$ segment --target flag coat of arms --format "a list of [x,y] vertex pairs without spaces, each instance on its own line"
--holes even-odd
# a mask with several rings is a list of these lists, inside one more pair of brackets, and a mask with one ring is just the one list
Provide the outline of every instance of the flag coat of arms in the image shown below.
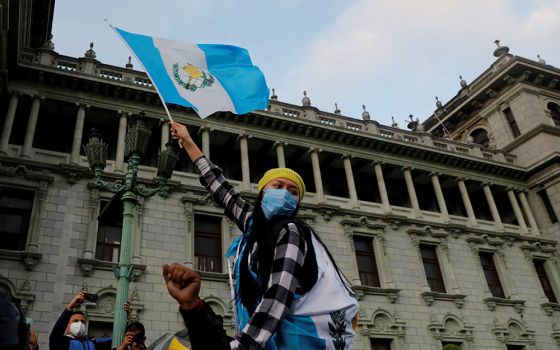
[[191,44],[127,32],[119,28],[115,28],[116,31],[134,53],[145,69],[164,102],[193,108],[202,119],[218,111],[230,111],[237,114],[243,114],[259,109],[265,109],[268,104],[269,91],[263,74],[258,67],[254,66],[246,49],[231,45],[207,44]]

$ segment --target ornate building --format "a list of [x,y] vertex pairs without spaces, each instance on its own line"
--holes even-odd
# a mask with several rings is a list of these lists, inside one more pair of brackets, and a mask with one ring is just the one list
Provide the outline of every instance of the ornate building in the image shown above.
[[[303,175],[308,189],[300,211],[301,218],[313,224],[352,283],[361,303],[355,349],[439,349],[450,342],[464,349],[557,349],[560,344],[560,280],[557,243],[560,237],[560,68],[513,55],[498,43],[495,62],[470,84],[461,79],[457,95],[448,102],[437,101],[435,113],[422,123],[411,118],[408,130],[379,124],[365,109],[360,120],[344,116],[338,108],[332,113],[315,108],[305,93],[301,105],[284,104],[273,92],[268,109],[241,116],[221,112],[201,121],[189,108],[172,108],[175,119],[188,125],[205,152],[247,198],[256,198],[256,182],[268,167],[290,166]],[[89,334],[100,335],[111,331],[116,281],[112,270],[120,251],[121,204],[106,206],[113,194],[95,188],[83,148],[92,127],[100,131],[110,148],[106,179],[121,180],[126,166],[124,137],[130,117],[143,113],[152,121],[152,138],[139,170],[140,181],[150,184],[156,175],[157,153],[170,138],[164,110],[147,76],[128,63],[123,69],[96,61],[93,43],[80,59],[57,54],[50,37],[54,1],[22,0],[18,2],[0,0],[0,78],[0,286],[21,299],[44,348],[55,319],[74,293],[82,289],[100,295],[99,303],[82,305],[89,317]],[[176,304],[168,295],[161,276],[161,264],[178,260],[199,270],[203,276],[202,295],[225,319],[226,326],[233,330],[224,252],[238,231],[207,196],[185,154],[181,155],[165,197],[157,196],[141,201],[136,209],[132,235],[131,317],[146,324],[148,342],[165,333],[183,328]]]

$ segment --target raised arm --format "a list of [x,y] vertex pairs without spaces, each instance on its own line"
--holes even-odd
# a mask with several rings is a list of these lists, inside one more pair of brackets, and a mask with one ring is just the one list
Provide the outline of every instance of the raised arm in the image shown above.
[[215,202],[225,209],[225,214],[237,224],[241,231],[245,232],[248,218],[251,216],[253,209],[252,205],[241,197],[223,175],[223,171],[206,158],[200,149],[192,139],[187,129],[184,125],[174,122],[170,122],[172,138],[179,141],[181,143],[200,174],[200,180],[202,184],[212,196]]
[[196,160],[204,155],[198,146],[193,140],[186,127],[179,123],[172,121],[171,120],[170,125],[172,139],[176,140],[180,143],[187,153],[190,158],[194,163]]
[[64,337],[67,325],[71,318],[73,309],[81,305],[85,301],[85,297],[83,292],[78,292],[73,298],[67,305],[57,320],[49,336],[49,349],[64,349],[64,344],[69,340]]

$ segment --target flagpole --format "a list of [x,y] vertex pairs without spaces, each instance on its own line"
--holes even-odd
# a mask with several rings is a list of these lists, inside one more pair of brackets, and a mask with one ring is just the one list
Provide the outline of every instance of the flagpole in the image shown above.
[[[154,81],[150,75],[149,71],[145,68],[141,61],[137,56],[134,51],[131,48],[126,41],[109,21],[107,18],[104,21],[108,24],[111,29],[113,29],[113,30],[129,49],[142,67],[150,80],[160,99],[162,103],[167,115],[170,122],[174,122],[169,110],[163,97]],[[183,148],[182,143],[178,139],[178,143],[181,148]]]

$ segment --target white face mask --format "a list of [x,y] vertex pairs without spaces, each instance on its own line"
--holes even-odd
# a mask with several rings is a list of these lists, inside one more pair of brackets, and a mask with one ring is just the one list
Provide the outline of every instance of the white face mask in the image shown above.
[[85,335],[85,330],[86,332],[85,325],[85,324],[79,321],[80,322],[75,322],[70,325],[70,331],[73,336],[77,338],[79,338]]

